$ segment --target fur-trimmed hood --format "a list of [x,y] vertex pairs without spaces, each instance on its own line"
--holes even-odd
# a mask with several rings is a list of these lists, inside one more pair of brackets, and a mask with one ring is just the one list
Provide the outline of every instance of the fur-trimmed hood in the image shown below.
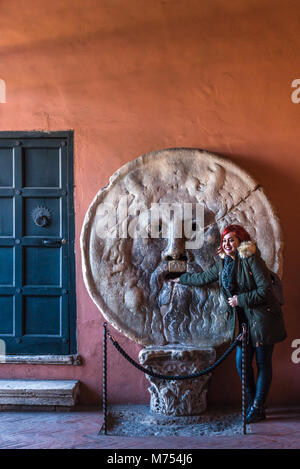
[[[249,241],[242,241],[237,249],[239,254],[241,258],[247,258],[256,253],[256,244],[252,239]],[[223,260],[226,256],[223,250],[219,255]]]

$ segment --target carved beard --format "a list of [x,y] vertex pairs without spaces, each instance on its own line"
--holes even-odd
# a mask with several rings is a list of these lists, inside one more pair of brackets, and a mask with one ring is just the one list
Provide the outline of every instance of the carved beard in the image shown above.
[[[201,336],[202,345],[208,344],[212,335],[217,334],[221,324],[218,316],[214,312],[218,312],[219,308],[217,297],[210,294],[213,287],[203,288],[188,287],[180,284],[166,281],[166,277],[169,273],[167,261],[163,260],[166,241],[161,239],[144,241],[140,239],[118,241],[112,240],[110,246],[107,242],[102,258],[102,262],[98,266],[98,278],[102,280],[97,289],[107,292],[107,300],[108,305],[113,293],[120,292],[119,300],[126,308],[126,314],[130,315],[132,323],[137,325],[141,332],[145,344],[154,343],[158,345],[175,344],[196,345],[194,338]],[[216,228],[214,225],[208,228],[205,234],[205,243],[201,249],[194,251],[186,250],[184,253],[187,259],[186,271],[191,273],[205,270],[212,265],[218,242]],[[112,275],[104,277],[100,273],[110,271]],[[99,257],[102,249],[99,244]],[[211,242],[212,238],[216,242]]]
[[[187,344],[192,344],[191,338],[197,330],[201,330],[202,334],[209,333],[213,318],[209,313],[207,304],[210,300],[206,289],[202,289],[190,288],[180,284],[170,282],[165,280],[168,272],[166,263],[161,263],[151,275],[150,284],[150,302],[153,306],[153,312],[151,326],[151,330],[155,333],[160,333],[163,338],[163,344],[174,344],[178,343]],[[196,262],[188,263],[188,271],[192,273],[201,271],[200,267]]]

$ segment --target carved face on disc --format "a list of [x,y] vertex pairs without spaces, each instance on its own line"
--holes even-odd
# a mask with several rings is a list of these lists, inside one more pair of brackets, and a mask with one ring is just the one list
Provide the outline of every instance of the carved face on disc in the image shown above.
[[113,175],[108,186],[99,191],[86,214],[81,237],[84,279],[90,295],[105,317],[115,328],[142,345],[157,345],[176,344],[196,346],[217,346],[230,338],[224,304],[216,284],[201,288],[193,288],[167,281],[170,276],[176,276],[183,272],[201,272],[212,266],[218,259],[216,252],[220,242],[220,232],[228,225],[234,223],[243,225],[255,240],[269,268],[281,274],[281,234],[278,220],[261,187],[247,174],[231,162],[203,151],[191,149],[172,149],[147,154],[125,165]]

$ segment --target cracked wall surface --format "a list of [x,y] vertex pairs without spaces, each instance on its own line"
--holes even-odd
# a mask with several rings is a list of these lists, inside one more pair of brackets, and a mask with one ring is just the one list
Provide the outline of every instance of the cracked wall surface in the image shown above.
[[[205,346],[217,346],[228,340],[230,334],[224,312],[225,306],[216,284],[201,288],[191,288],[165,281],[169,268],[167,258],[184,259],[187,272],[201,272],[212,266],[218,259],[216,252],[220,241],[220,233],[229,223],[243,224],[257,244],[263,258],[270,269],[282,275],[282,250],[283,244],[279,220],[266,196],[262,187],[247,173],[229,160],[202,150],[177,148],[149,153],[134,160],[121,167],[111,178],[108,185],[99,191],[89,208],[82,228],[81,243],[85,283],[90,295],[107,320],[118,330],[143,346],[173,344]],[[204,244],[198,249],[188,249],[182,239],[175,239],[170,223],[166,238],[100,238],[97,229],[102,222],[99,209],[103,204],[116,208],[122,196],[126,196],[131,208],[142,203],[147,209],[154,203],[184,203],[201,204],[204,208]],[[124,218],[118,215],[114,229],[124,230],[124,226],[134,222],[134,216],[127,214]]]

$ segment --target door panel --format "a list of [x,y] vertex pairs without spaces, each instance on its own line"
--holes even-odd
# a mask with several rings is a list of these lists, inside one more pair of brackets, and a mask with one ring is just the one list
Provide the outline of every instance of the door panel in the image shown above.
[[14,202],[13,198],[4,197],[0,197],[0,237],[12,237],[14,232]]
[[14,282],[14,248],[10,247],[0,247],[0,266],[3,266],[3,268],[0,268],[0,285],[3,286],[13,286]]
[[3,138],[5,133],[0,132],[0,339],[5,340],[7,354],[66,354],[75,352],[75,304],[74,250],[73,172],[72,133],[50,135],[46,134],[35,138],[32,133],[29,137],[17,135],[13,138]]
[[46,249],[43,247],[24,247],[24,280],[23,282],[24,286],[37,285],[55,286],[60,287],[62,283],[61,276],[61,265],[62,267],[61,251],[61,247],[50,247]]
[[13,153],[12,149],[8,148],[0,148],[0,187],[12,187],[13,185]]
[[14,297],[12,296],[0,296],[0,333],[1,335],[6,334],[13,335],[14,329]]
[[61,332],[61,317],[62,313],[61,300],[61,296],[25,296],[23,300],[23,334],[28,336],[31,335],[37,335],[39,336],[44,335],[48,336],[53,335],[60,336]]
[[[54,148],[24,148],[23,155],[23,164],[24,168],[23,175],[23,187],[60,187],[60,153]],[[35,171],[38,166],[39,171]]]

